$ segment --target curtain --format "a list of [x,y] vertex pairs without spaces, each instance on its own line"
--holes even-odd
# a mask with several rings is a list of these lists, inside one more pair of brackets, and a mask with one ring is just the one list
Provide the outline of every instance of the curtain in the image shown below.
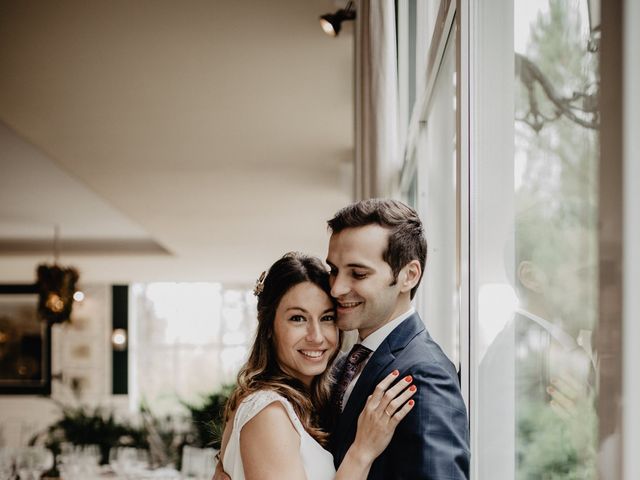
[[397,137],[397,85],[395,4],[393,0],[359,0],[357,4],[357,16],[355,28],[356,69],[355,106],[355,193],[356,200],[365,198],[390,196],[400,167]]

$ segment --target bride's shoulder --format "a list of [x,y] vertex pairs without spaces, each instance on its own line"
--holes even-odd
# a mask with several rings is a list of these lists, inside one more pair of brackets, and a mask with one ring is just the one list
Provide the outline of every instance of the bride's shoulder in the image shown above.
[[300,423],[289,401],[283,395],[271,390],[259,390],[248,395],[242,400],[236,411],[235,420],[236,426],[240,429],[248,422],[254,418],[259,419],[258,423],[268,425],[276,423],[292,423],[296,430],[299,430]]
[[248,405],[258,405],[265,402],[282,401],[280,400],[288,401],[285,397],[279,393],[273,390],[267,389],[262,389],[253,392],[249,394],[242,399],[241,404]]

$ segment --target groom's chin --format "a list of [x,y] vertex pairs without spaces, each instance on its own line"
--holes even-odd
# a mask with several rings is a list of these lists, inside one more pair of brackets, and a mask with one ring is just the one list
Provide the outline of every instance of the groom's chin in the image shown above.
[[356,318],[348,315],[342,317],[338,317],[336,324],[338,328],[342,331],[352,331],[358,329],[358,322]]

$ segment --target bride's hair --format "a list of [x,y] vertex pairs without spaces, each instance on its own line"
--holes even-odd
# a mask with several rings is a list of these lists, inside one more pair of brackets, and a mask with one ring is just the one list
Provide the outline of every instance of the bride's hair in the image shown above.
[[[257,308],[258,326],[254,343],[247,361],[239,373],[237,379],[237,386],[227,402],[225,410],[225,419],[229,419],[231,414],[246,396],[260,390],[273,390],[289,400],[306,431],[322,445],[327,445],[328,433],[321,428],[323,420],[331,415],[330,408],[331,364],[338,352],[337,348],[329,360],[327,369],[321,374],[313,378],[310,388],[281,369],[277,360],[274,330],[275,313],[282,298],[292,287],[301,283],[310,282],[317,286],[330,296],[329,274],[319,259],[296,252],[286,254],[272,265],[265,277],[260,279],[256,288],[258,299]],[[339,347],[341,338],[339,333]]]

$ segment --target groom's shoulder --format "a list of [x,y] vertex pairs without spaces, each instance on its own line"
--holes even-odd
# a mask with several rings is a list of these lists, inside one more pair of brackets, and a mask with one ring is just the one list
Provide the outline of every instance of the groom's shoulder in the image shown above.
[[[426,410],[443,407],[453,415],[459,415],[466,416],[466,408],[461,393],[458,373],[454,365],[442,349],[427,333],[423,332],[412,339],[401,351],[397,352],[394,366],[404,375],[411,375],[418,389],[422,394],[417,400],[418,410]],[[463,430],[463,423],[457,424]]]
[[405,365],[412,370],[426,370],[435,374],[434,370],[441,370],[445,375],[457,376],[457,372],[453,364],[440,346],[429,334],[426,328],[410,338],[405,346],[396,352],[396,362],[402,365]]

